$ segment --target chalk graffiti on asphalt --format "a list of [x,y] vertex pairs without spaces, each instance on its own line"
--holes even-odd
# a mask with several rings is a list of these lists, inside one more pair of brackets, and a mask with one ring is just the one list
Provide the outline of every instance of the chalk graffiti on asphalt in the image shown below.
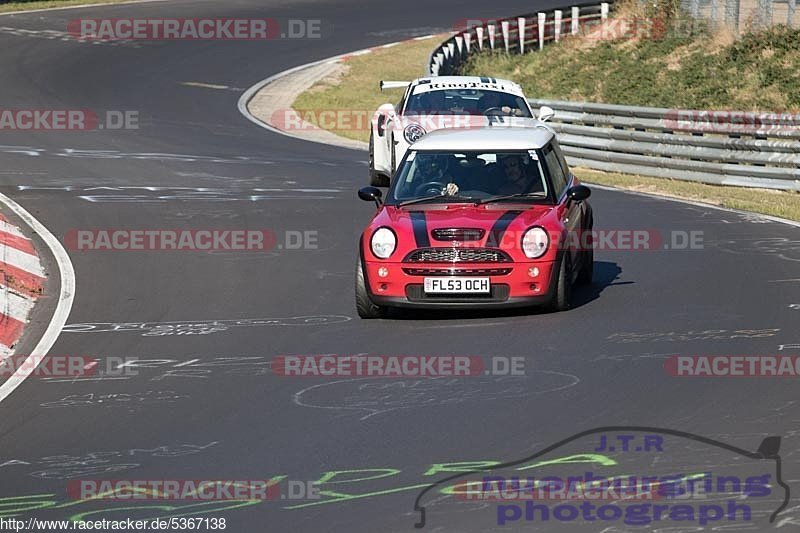
[[68,324],[61,330],[65,333],[132,332],[139,332],[143,336],[203,335],[221,332],[236,327],[285,326],[319,326],[340,323],[350,321],[351,317],[340,315],[323,315],[321,316],[307,316],[283,318],[252,318],[221,320],[189,321],[157,322],[131,322],[113,323],[109,322]]

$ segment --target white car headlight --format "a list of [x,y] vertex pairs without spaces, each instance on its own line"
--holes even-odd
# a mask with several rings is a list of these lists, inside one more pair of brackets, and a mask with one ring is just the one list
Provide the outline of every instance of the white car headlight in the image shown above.
[[385,227],[381,227],[373,233],[371,240],[371,248],[374,255],[381,259],[386,259],[390,257],[396,248],[396,238],[394,232]]
[[546,253],[549,245],[549,235],[542,227],[532,227],[524,233],[522,240],[522,249],[527,258],[534,259],[540,257]]
[[404,129],[404,136],[406,141],[410,144],[412,144],[418,140],[426,134],[426,130],[420,125],[413,122]]

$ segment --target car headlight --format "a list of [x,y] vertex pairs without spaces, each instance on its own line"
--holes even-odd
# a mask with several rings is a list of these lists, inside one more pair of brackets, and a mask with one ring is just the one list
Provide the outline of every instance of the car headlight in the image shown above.
[[406,141],[410,144],[412,144],[418,140],[426,134],[426,130],[419,124],[414,123],[407,126],[404,130],[404,136]]
[[393,231],[385,227],[381,227],[373,233],[371,240],[371,250],[375,256],[381,259],[386,259],[390,257],[396,248],[396,237]]
[[549,245],[549,235],[542,227],[533,227],[527,230],[523,236],[521,245],[524,253],[528,258],[533,259],[540,257],[546,253]]

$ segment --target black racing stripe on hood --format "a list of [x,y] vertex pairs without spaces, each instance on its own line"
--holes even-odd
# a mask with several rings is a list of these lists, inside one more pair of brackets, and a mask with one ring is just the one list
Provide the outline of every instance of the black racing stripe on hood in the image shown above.
[[409,213],[416,245],[418,247],[430,247],[430,239],[428,234],[426,217],[424,212],[418,211],[414,211]]
[[495,222],[489,232],[486,243],[486,247],[499,247],[502,240],[503,235],[513,220],[523,212],[520,210],[510,210],[502,214]]

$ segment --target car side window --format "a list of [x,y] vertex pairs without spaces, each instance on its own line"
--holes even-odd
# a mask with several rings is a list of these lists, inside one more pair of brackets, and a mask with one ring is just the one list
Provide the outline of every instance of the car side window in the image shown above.
[[553,148],[553,144],[548,144],[543,150],[546,165],[551,178],[553,182],[554,191],[556,199],[560,199],[563,192],[567,184],[567,178],[562,167],[557,154]]

